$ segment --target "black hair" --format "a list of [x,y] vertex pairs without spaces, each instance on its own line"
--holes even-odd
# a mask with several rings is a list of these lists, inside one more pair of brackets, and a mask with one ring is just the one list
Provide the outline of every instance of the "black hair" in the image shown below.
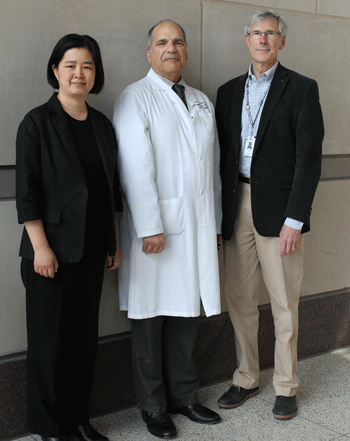
[[95,78],[94,85],[89,93],[99,94],[104,86],[104,72],[100,50],[98,43],[91,37],[87,35],[71,34],[67,34],[59,40],[54,48],[48,63],[47,70],[47,81],[53,88],[58,89],[59,85],[55,75],[53,71],[53,67],[57,68],[67,50],[75,48],[85,48],[91,53],[95,66]]

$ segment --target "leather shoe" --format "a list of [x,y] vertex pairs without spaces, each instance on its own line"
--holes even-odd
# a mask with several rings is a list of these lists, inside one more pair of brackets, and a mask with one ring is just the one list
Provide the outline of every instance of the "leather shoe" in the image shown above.
[[220,408],[224,408],[228,409],[235,408],[241,405],[249,398],[251,398],[259,394],[259,387],[251,389],[247,389],[237,386],[233,385],[227,392],[223,394],[217,402]]
[[145,411],[142,411],[142,418],[146,423],[148,431],[153,435],[159,438],[168,439],[175,438],[177,434],[176,429],[171,419],[167,413],[149,413]]
[[280,419],[289,419],[294,417],[297,413],[297,411],[296,396],[287,397],[285,396],[276,396],[275,404],[274,405],[273,410],[273,414],[275,418]]
[[77,426],[72,430],[71,434],[77,438],[81,441],[108,441],[108,438],[96,431],[90,424],[86,424],[86,425]]
[[197,403],[184,407],[172,408],[171,407],[167,410],[172,414],[179,414],[183,415],[187,417],[191,420],[198,423],[207,424],[215,424],[221,422],[221,417],[215,412],[205,407],[198,403]]
[[42,436],[41,434],[41,437],[42,441],[67,441],[67,438],[65,436],[61,437],[52,437]]

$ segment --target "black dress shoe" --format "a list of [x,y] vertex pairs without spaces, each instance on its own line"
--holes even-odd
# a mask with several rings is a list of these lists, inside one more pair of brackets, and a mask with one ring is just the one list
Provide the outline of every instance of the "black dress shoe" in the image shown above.
[[160,438],[166,439],[170,439],[175,438],[177,434],[176,429],[171,419],[167,413],[147,413],[146,411],[142,411],[142,418],[146,423],[148,431],[153,435]]
[[174,414],[181,414],[187,417],[191,420],[198,423],[207,424],[215,424],[221,422],[221,417],[215,412],[205,407],[198,403],[196,403],[191,405],[183,407],[175,408],[168,408],[169,413]]
[[61,437],[50,437],[42,436],[41,434],[41,437],[42,441],[67,441],[67,438],[65,436]]
[[71,434],[77,438],[81,441],[108,441],[107,437],[99,433],[89,424],[85,425],[79,426],[77,426],[72,430]]
[[275,418],[280,419],[289,419],[294,417],[297,413],[297,411],[296,396],[287,397],[285,396],[276,396],[275,404],[274,405],[273,410],[273,414]]
[[228,409],[237,407],[241,405],[249,398],[251,398],[259,394],[259,387],[251,389],[247,389],[237,386],[233,385],[227,392],[222,395],[218,402],[219,407]]

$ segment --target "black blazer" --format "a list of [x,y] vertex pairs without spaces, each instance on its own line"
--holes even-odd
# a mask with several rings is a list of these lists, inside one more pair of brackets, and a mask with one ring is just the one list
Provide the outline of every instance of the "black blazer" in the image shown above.
[[[33,220],[42,219],[47,239],[59,262],[77,263],[80,259],[84,248],[85,220],[88,192],[84,174],[68,123],[67,117],[55,93],[47,103],[32,110],[25,116],[18,129],[16,144],[16,202],[19,223]],[[108,224],[108,254],[115,256],[116,248],[114,221],[114,212],[122,210],[116,166],[116,146],[115,133],[109,120],[100,112],[88,106],[90,116],[105,170],[110,191],[110,214]],[[28,235],[24,227],[19,256],[34,260],[34,252]]]
[[[279,64],[276,70],[262,113],[256,139],[251,166],[251,200],[254,225],[259,234],[266,237],[278,237],[284,222],[287,217],[304,222],[302,232],[309,231],[311,207],[321,173],[322,142],[324,135],[324,128],[317,83],[313,80],[285,68]],[[237,192],[241,143],[241,114],[247,73],[226,83],[218,89],[216,108],[217,123],[221,152],[221,171],[223,194],[223,218],[222,235],[227,241],[232,237],[237,201]]]

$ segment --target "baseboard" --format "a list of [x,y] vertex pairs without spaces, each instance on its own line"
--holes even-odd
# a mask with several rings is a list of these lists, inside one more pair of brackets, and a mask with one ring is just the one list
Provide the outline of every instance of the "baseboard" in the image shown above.
[[[298,359],[350,345],[350,322],[349,318],[350,302],[350,288],[342,290],[304,297],[300,300],[298,354]],[[135,402],[130,351],[130,333],[100,339],[94,386],[91,399],[91,416],[97,416],[133,406]],[[202,386],[230,379],[236,364],[234,337],[233,328],[227,313],[208,318],[202,317],[194,355]],[[25,353],[17,356],[0,358],[0,440],[20,436],[26,433],[26,381],[25,376],[26,362]],[[273,366],[274,343],[274,329],[270,305],[263,305],[260,310],[259,352],[261,369]]]

